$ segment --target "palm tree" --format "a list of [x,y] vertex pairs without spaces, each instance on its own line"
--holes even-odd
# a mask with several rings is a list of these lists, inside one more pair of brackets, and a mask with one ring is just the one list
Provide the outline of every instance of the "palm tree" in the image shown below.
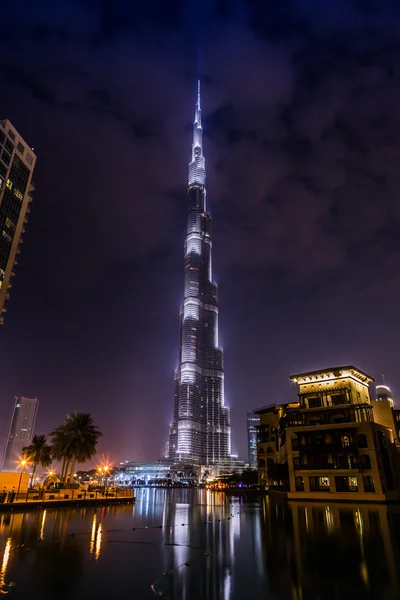
[[65,423],[57,427],[51,432],[51,451],[53,459],[58,461],[62,461],[62,465],[60,475],[60,480],[65,481],[70,462],[72,457],[70,449],[70,439],[66,428]]
[[46,435],[34,435],[30,445],[23,447],[22,452],[25,460],[33,465],[33,468],[31,482],[31,487],[33,487],[34,478],[37,466],[46,467],[50,466],[52,462],[51,453],[51,447],[47,443]]
[[64,424],[58,427],[51,433],[54,458],[63,461],[61,473],[61,480],[66,480],[73,481],[76,463],[83,463],[92,458],[96,453],[96,448],[98,441],[102,434],[94,423],[90,414],[86,413],[73,412],[65,418]]

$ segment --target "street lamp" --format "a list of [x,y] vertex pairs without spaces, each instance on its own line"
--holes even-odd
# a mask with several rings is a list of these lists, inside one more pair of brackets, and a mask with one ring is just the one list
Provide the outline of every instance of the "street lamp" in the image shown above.
[[19,481],[17,492],[17,498],[18,500],[18,495],[20,491],[21,482],[22,478],[22,476],[25,466],[27,463],[28,462],[24,459],[22,459],[20,465],[21,465],[21,469]]
[[107,474],[109,470],[109,466],[107,465],[106,465],[103,467],[105,476],[104,479],[104,484],[106,488],[107,486]]

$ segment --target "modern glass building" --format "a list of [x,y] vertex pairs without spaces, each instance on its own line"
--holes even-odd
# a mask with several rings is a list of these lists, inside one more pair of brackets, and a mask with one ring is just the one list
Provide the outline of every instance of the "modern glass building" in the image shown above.
[[0,325],[3,321],[4,305],[9,296],[10,280],[14,273],[14,267],[17,263],[17,255],[19,254],[26,221],[26,216],[29,211],[29,204],[32,199],[31,194],[34,188],[32,181],[32,176],[35,165],[36,157],[33,152],[8,120],[2,120],[0,124]]
[[15,397],[12,414],[7,434],[3,458],[2,470],[8,470],[15,471],[19,469],[18,465],[22,457],[22,448],[30,444],[32,439],[38,406],[39,402],[37,398]]
[[224,404],[224,381],[223,352],[218,343],[218,291],[212,273],[211,215],[207,212],[205,183],[206,179],[205,160],[203,152],[200,94],[200,82],[198,82],[197,99],[193,129],[192,159],[189,165],[188,192],[188,219],[185,246],[185,261],[184,302],[180,310],[179,363],[175,374],[174,411],[166,451],[167,457],[205,465],[217,464],[229,457],[231,452],[230,409]]
[[247,425],[248,447],[248,459],[249,467],[253,468],[257,468],[257,428],[260,424],[260,416],[253,411],[247,411]]

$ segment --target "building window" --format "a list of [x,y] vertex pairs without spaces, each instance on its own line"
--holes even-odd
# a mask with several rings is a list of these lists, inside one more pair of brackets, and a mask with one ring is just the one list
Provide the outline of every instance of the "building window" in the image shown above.
[[344,434],[341,438],[343,448],[344,447],[350,447],[350,440],[349,436],[345,435]]
[[20,141],[17,146],[17,149],[19,153],[23,155],[24,153],[25,148],[24,147],[21,143]]
[[337,492],[358,492],[358,487],[357,478],[353,476],[348,477],[346,476],[335,476],[335,483]]
[[265,459],[259,459],[258,462],[258,466],[261,468],[265,468]]
[[365,492],[375,492],[374,478],[371,476],[365,476],[364,479],[364,486]]
[[368,448],[368,444],[367,437],[365,434],[358,434],[357,437],[357,447],[360,448]]
[[308,399],[308,408],[316,408],[321,407],[322,403],[321,402],[321,398],[317,397],[311,397],[309,398]]
[[2,153],[2,157],[1,157],[3,161],[6,165],[9,165],[11,160],[11,155],[4,149]]
[[8,133],[9,137],[13,140],[15,140],[15,136],[14,132],[10,129],[9,128]]
[[345,404],[347,403],[345,394],[336,394],[331,396],[332,404],[334,406]]
[[296,491],[304,491],[304,478],[300,476],[297,476],[295,479],[295,483]]
[[371,469],[371,465],[370,456],[367,454],[361,454],[359,458],[360,466],[360,468],[365,470],[367,469]]
[[325,492],[329,492],[330,490],[330,482],[329,477],[321,476],[323,477],[311,477],[309,478],[310,486],[310,491]]

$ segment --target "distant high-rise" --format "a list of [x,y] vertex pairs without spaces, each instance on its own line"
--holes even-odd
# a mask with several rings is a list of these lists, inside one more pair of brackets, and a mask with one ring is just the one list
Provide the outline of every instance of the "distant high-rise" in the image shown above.
[[7,470],[14,470],[18,469],[18,463],[22,456],[22,448],[30,444],[33,436],[33,431],[39,402],[37,398],[15,397],[13,409],[9,427],[7,434],[4,451],[2,469]]
[[231,453],[230,410],[224,404],[224,385],[223,352],[218,343],[218,309],[217,286],[212,277],[211,215],[207,212],[205,182],[206,178],[205,161],[203,153],[200,96],[200,82],[198,82],[197,100],[193,128],[192,159],[189,165],[188,192],[188,221],[185,248],[185,275],[184,302],[180,312],[180,343],[178,367],[175,376],[174,411],[166,452],[168,457],[206,465],[218,464],[229,458]]
[[247,411],[247,424],[248,446],[248,461],[250,468],[257,468],[257,428],[260,424],[260,416],[253,411]]
[[0,125],[0,325],[3,321],[4,305],[9,296],[10,279],[14,274],[13,268],[17,263],[16,258],[20,251],[19,247],[22,242],[21,236],[24,232],[24,225],[26,221],[26,215],[29,211],[29,204],[32,199],[31,194],[34,188],[32,182],[32,174],[35,166],[36,156],[8,120],[1,120]]

